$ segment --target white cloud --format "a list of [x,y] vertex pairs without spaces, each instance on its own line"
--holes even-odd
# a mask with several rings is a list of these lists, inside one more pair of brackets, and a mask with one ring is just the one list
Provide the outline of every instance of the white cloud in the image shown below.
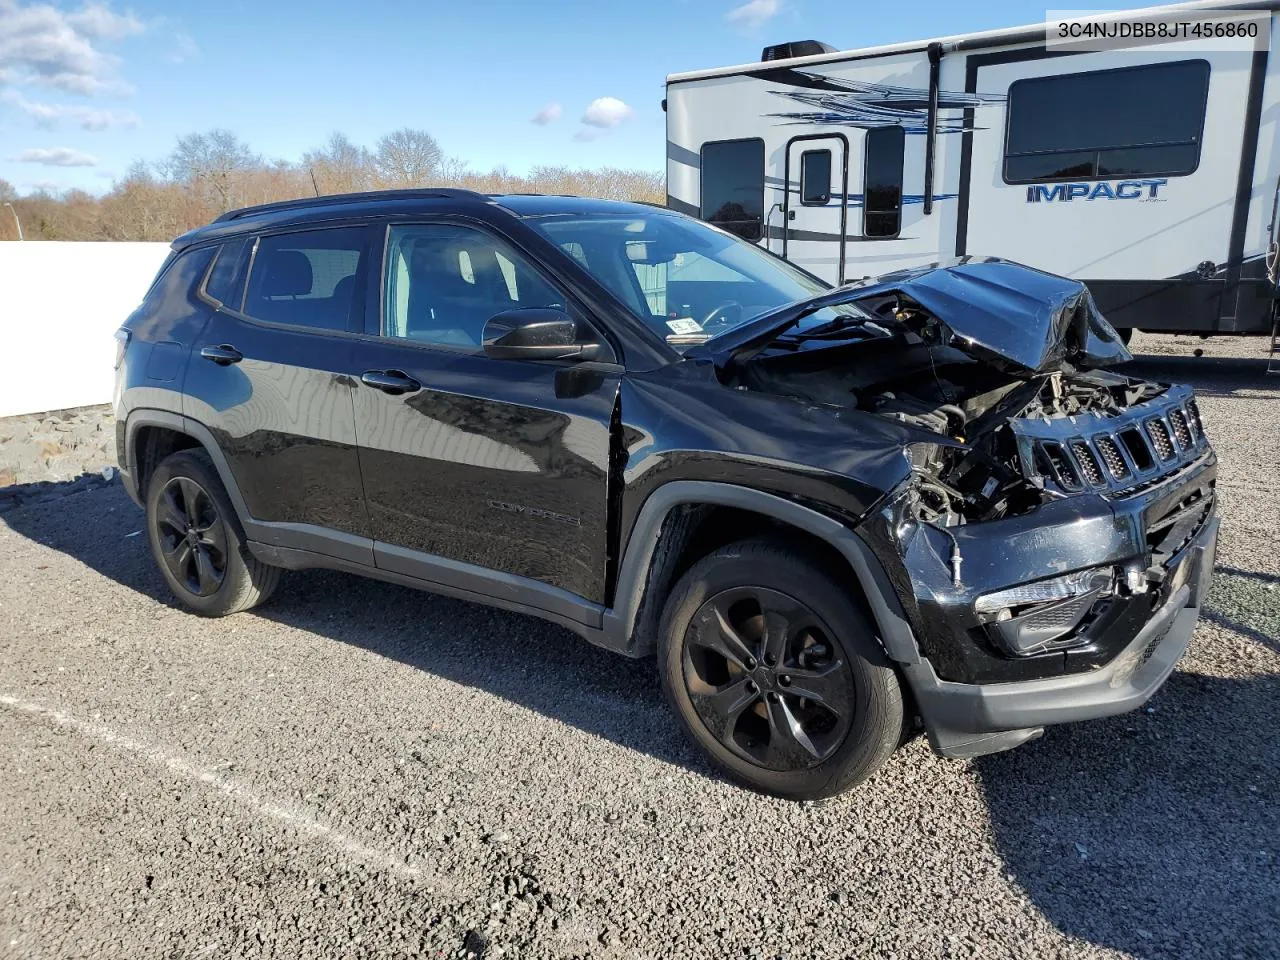
[[86,96],[102,92],[129,93],[130,88],[115,77],[119,59],[99,48],[98,42],[116,40],[145,30],[144,24],[131,14],[117,15],[105,3],[91,3],[74,12],[66,12],[50,5],[38,3],[23,4],[15,0],[0,0],[0,84],[31,83]]
[[607,130],[597,127],[583,126],[574,133],[573,139],[578,142],[591,142],[600,138],[607,134]]
[[15,92],[3,90],[0,94],[0,102],[6,103],[32,117],[38,125],[51,129],[57,127],[61,120],[67,120],[87,131],[98,132],[115,127],[136,127],[140,122],[138,116],[130,111],[116,111],[77,105],[57,105],[30,101]]
[[726,22],[738,29],[748,32],[756,31],[768,21],[778,14],[781,8],[781,0],[751,0],[728,12],[725,16]]
[[531,122],[537,125],[546,125],[556,121],[561,117],[563,111],[560,103],[553,102],[548,104],[540,110],[531,118]]
[[106,3],[87,3],[77,12],[66,15],[66,21],[80,34],[90,39],[101,39],[114,40],[141,33],[146,27],[133,13],[115,14]]
[[634,115],[634,109],[622,101],[612,97],[600,97],[592,101],[588,106],[581,120],[583,124],[602,129],[613,128]]
[[23,151],[16,158],[19,162],[36,163],[49,166],[61,166],[65,167],[82,166],[95,166],[99,163],[97,158],[85,152],[65,147],[54,147],[52,148],[34,148]]
[[172,47],[165,55],[165,59],[174,64],[182,64],[199,57],[200,51],[194,40],[189,34],[180,31],[174,34]]

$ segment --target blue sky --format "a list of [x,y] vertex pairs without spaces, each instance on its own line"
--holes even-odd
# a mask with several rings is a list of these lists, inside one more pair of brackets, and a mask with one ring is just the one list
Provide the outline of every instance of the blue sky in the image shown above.
[[337,130],[371,147],[380,135],[405,125],[432,132],[447,153],[480,170],[502,165],[517,173],[539,164],[662,168],[664,146],[661,104],[665,74],[756,60],[763,44],[811,37],[849,48],[1035,22],[1045,18],[1045,6],[1025,0],[995,0],[982,4],[919,0],[873,5],[841,0],[649,0],[642,4],[588,0],[306,0],[60,3],[0,0],[0,175],[23,192],[77,187],[100,193],[135,160],[159,160],[183,133],[228,127],[266,157],[293,159]]

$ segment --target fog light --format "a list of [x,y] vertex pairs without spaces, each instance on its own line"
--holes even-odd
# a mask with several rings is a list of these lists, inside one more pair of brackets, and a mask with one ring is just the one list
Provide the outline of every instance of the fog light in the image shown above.
[[974,603],[974,611],[981,614],[993,614],[1005,609],[1013,609],[1070,599],[1111,586],[1115,575],[1110,568],[1096,568],[1091,570],[1080,571],[1051,579],[1034,582],[979,596]]
[[1080,633],[1080,627],[1093,609],[1096,601],[1112,593],[1115,585],[1115,574],[1111,568],[1095,568],[983,595],[974,602],[974,609],[985,620],[990,638],[1008,654],[1020,657],[1060,650],[1088,643],[1088,637]]

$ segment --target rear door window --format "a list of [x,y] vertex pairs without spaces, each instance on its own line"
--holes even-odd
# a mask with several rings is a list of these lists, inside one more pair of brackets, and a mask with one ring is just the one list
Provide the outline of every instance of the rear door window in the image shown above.
[[262,236],[252,259],[243,312],[255,319],[271,323],[336,331],[356,331],[362,329],[363,305],[363,277],[369,257],[369,231],[363,227],[345,227]]

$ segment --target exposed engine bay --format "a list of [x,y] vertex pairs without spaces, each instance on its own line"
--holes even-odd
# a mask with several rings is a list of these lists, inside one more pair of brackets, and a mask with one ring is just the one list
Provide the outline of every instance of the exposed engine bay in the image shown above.
[[1169,387],[1101,370],[1081,370],[1064,361],[1049,373],[1020,370],[978,351],[927,310],[893,294],[858,303],[864,319],[848,317],[779,337],[760,353],[725,372],[733,386],[797,398],[806,402],[863,410],[938,435],[937,443],[913,443],[908,449],[916,476],[914,514],[920,520],[943,526],[1002,518],[1025,512],[1046,501],[1088,488],[1093,477],[1111,466],[1106,449],[1083,467],[1062,453],[1063,464],[1040,461],[1055,457],[1054,447],[1020,442],[1019,422],[1071,420],[1071,424],[1122,423],[1129,409],[1165,395]]

